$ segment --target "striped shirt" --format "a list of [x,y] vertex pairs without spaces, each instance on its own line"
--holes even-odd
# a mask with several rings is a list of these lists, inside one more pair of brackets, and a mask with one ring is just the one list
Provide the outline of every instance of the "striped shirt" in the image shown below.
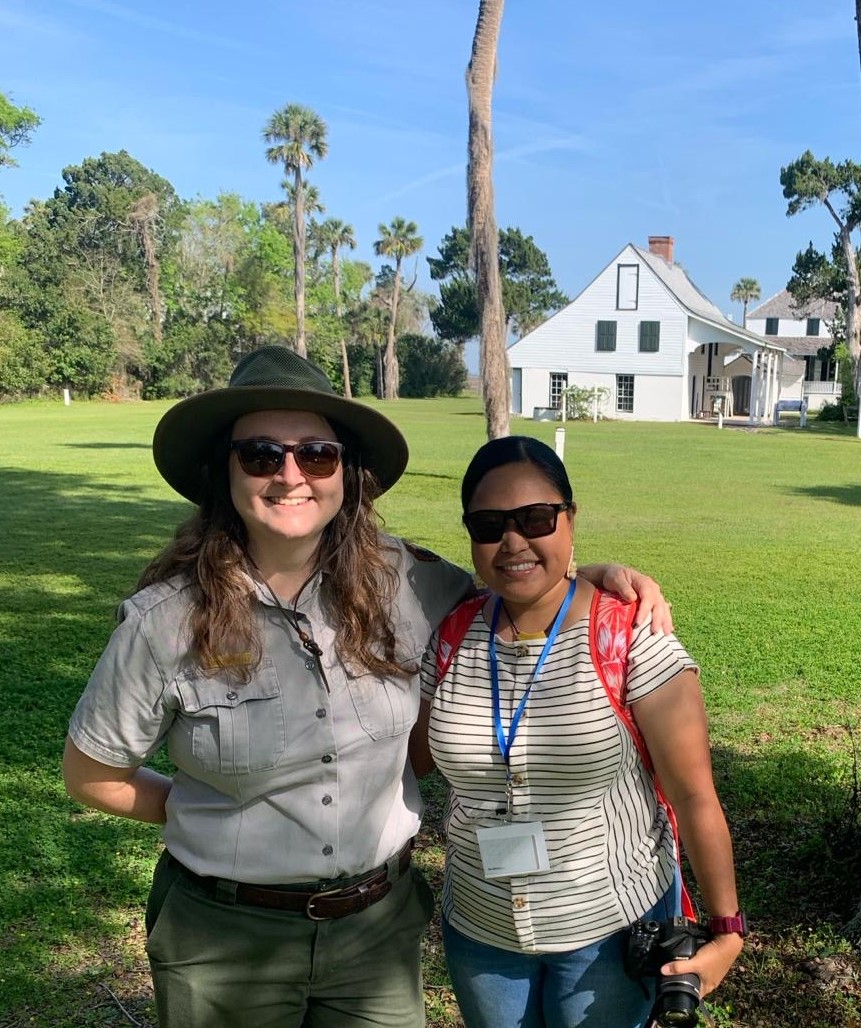
[[[421,670],[423,697],[431,703],[430,745],[437,765],[452,786],[447,819],[447,861],[442,903],[443,915],[461,934],[502,949],[525,952],[559,952],[587,946],[632,923],[661,898],[672,881],[676,865],[673,836],[629,733],[613,710],[590,657],[588,618],[581,619],[559,634],[531,691],[510,753],[514,813],[517,819],[542,821],[550,862],[549,872],[485,880],[474,830],[497,823],[506,801],[505,766],[496,741],[490,689],[489,630],[480,612],[470,627],[442,682],[437,685],[435,661],[437,634],[432,639]],[[635,630],[628,656],[627,702],[633,704],[695,664],[674,636],[652,635],[647,625]],[[545,640],[509,642],[497,639],[501,713],[505,733],[535,667]]]

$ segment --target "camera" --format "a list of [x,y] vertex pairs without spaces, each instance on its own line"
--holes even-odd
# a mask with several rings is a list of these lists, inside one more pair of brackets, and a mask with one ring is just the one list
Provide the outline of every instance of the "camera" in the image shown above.
[[711,937],[709,931],[683,916],[662,921],[640,919],[630,927],[624,962],[625,973],[631,978],[642,983],[645,991],[644,979],[653,977],[657,978],[655,999],[647,1025],[691,1027],[698,1025],[698,1009],[700,1005],[700,980],[697,974],[661,975],[660,968],[668,961],[691,958]]

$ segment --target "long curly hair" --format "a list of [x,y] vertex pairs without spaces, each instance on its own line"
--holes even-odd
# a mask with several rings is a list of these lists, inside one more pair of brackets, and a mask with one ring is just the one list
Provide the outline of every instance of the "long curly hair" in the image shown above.
[[[143,571],[137,589],[180,575],[190,583],[193,603],[189,618],[192,658],[205,671],[227,670],[246,682],[262,658],[262,644],[255,614],[258,600],[248,581],[250,561],[246,528],[230,498],[228,467],[229,450],[227,436],[216,445],[204,469],[204,496],[195,514],[178,527],[173,539]],[[380,519],[373,504],[381,490],[373,473],[361,467],[356,458],[357,448],[347,432],[336,426],[336,433],[345,445],[343,460],[344,501],[338,513],[323,531],[316,567],[326,572],[322,578],[322,598],[335,627],[335,648],[342,662],[357,670],[399,676],[414,673],[414,666],[395,659],[396,638],[391,616],[399,575],[385,555],[388,548],[380,535]]]

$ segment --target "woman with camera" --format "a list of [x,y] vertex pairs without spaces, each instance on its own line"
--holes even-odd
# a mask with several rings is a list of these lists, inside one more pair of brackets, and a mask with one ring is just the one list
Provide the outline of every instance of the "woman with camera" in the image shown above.
[[680,912],[681,889],[671,807],[711,920],[709,942],[657,950],[658,969],[664,976],[696,975],[702,996],[716,988],[741,951],[744,920],[738,909],[730,835],[713,785],[706,720],[696,666],[675,638],[632,625],[624,610],[579,575],[573,567],[574,500],[565,467],[550,447],[530,437],[509,437],[489,442],[475,454],[462,482],[463,521],[471,538],[475,569],[490,589],[485,598],[464,603],[436,632],[422,664],[422,707],[412,746],[415,767],[423,773],[435,762],[452,787],[447,827],[448,845],[442,908],[447,963],[467,1028],[574,1028],[636,1028],[648,1019],[655,985],[631,980],[622,967],[633,924],[639,921],[667,922]]

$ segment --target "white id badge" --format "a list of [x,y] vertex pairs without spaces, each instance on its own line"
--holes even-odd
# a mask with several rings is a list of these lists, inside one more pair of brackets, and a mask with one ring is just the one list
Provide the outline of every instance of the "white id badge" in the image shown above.
[[475,829],[482,860],[485,878],[489,879],[544,872],[550,869],[549,859],[542,824],[538,822],[508,822],[494,826]]

